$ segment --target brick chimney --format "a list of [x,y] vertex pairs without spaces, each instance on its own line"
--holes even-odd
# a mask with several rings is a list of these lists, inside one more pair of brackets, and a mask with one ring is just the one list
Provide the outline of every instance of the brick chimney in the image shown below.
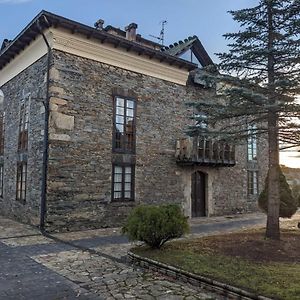
[[136,39],[136,30],[138,26],[136,23],[133,23],[129,24],[129,25],[125,27],[126,35],[126,39],[130,40],[131,41],[135,41]]
[[99,19],[94,25],[97,30],[102,30],[103,29],[104,21],[105,20]]

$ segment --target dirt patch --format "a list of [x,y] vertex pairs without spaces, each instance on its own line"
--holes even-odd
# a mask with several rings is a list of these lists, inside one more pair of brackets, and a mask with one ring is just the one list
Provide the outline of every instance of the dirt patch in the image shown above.
[[300,234],[289,232],[287,233],[282,233],[281,240],[277,241],[269,240],[265,239],[262,233],[253,233],[235,234],[230,237],[232,238],[227,237],[218,239],[212,243],[213,249],[217,249],[219,253],[227,255],[249,259],[255,261],[264,261],[298,263],[300,262]]
[[229,256],[243,258],[257,262],[275,262],[298,263],[300,262],[300,230],[297,225],[300,221],[300,214],[299,212],[290,219],[280,219],[281,235],[281,241],[273,241],[264,237],[265,229],[253,229],[227,235],[208,237],[194,240],[189,243],[188,248],[198,252],[200,248],[203,251],[215,252]]
[[[214,252],[228,256],[244,258],[256,262],[277,262],[300,263],[300,230],[283,230],[280,241],[275,241],[268,239],[264,239],[264,230],[256,230],[252,232],[247,231],[221,236],[212,236],[193,240],[187,243],[184,247],[195,252],[199,252],[199,249],[204,252]],[[173,243],[172,247],[182,247],[180,242],[177,246]]]

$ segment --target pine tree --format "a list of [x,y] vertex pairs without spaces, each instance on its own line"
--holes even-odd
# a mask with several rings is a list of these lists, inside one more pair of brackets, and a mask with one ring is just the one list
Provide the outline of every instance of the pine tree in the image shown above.
[[[267,137],[269,147],[268,178],[269,191],[268,196],[268,209],[266,237],[274,239],[280,239],[279,217],[279,146],[294,147],[300,145],[300,123],[296,123],[300,116],[300,107],[296,100],[297,95],[300,95],[300,0],[260,0],[256,7],[230,12],[234,20],[240,24],[240,32],[225,34],[226,39],[230,40],[228,53],[217,54],[221,61],[217,68],[209,67],[201,73],[202,80],[206,81],[209,86],[215,84],[216,88],[221,87],[217,93],[208,100],[190,104],[207,117],[206,122],[217,125],[207,130],[206,134],[239,141],[249,135],[249,125],[256,126],[255,134]],[[197,126],[189,129],[192,134],[197,134]]]

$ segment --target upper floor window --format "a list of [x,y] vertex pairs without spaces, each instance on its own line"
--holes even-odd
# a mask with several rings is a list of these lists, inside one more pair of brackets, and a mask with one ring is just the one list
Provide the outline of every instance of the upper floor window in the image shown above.
[[256,125],[249,125],[248,128],[248,134],[247,151],[248,161],[252,161],[257,160],[257,142],[256,129],[257,129]]
[[202,112],[198,112],[193,114],[193,118],[195,121],[195,126],[196,126],[198,130],[205,131],[207,131],[208,126],[208,122],[207,120],[208,118],[206,114]]
[[28,94],[21,100],[20,107],[19,127],[18,146],[18,150],[19,152],[23,152],[28,150],[28,134],[29,114],[29,109],[30,95]]
[[114,128],[113,149],[114,151],[128,153],[135,153],[135,127],[136,105],[135,100],[121,97],[117,96],[114,100]]

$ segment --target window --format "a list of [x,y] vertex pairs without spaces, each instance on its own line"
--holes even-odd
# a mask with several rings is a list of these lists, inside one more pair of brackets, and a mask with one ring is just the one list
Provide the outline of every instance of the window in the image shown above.
[[227,144],[225,144],[224,149],[224,160],[230,160],[230,150],[231,150],[229,145]]
[[113,177],[112,200],[115,201],[133,201],[134,199],[134,165],[113,165]]
[[3,197],[3,185],[4,181],[3,183],[4,175],[4,167],[2,162],[0,165],[0,197]]
[[202,159],[203,157],[204,159],[205,147],[205,140],[202,138],[201,137],[198,141],[198,157]]
[[258,193],[258,172],[256,171],[248,171],[248,195],[257,195]]
[[205,152],[205,157],[206,159],[210,159],[211,158],[211,154],[210,151],[211,153],[212,142],[207,140],[206,139]]
[[214,142],[213,147],[213,159],[215,160],[219,160],[219,146],[217,142]]
[[20,105],[19,125],[18,144],[18,149],[17,147],[18,155],[17,171],[16,190],[16,199],[24,204],[26,201],[26,196],[27,174],[27,162],[28,140],[28,136],[29,114],[30,94],[26,94],[22,99]]
[[115,97],[114,110],[114,127],[113,150],[117,152],[131,153],[135,153],[135,117],[136,105],[135,100],[131,99],[123,98],[119,97]]
[[[0,114],[0,156],[3,156],[4,154],[4,127],[5,113],[3,112],[1,116]],[[1,158],[2,160],[0,163],[0,197],[3,197],[3,193],[4,175],[4,169],[3,158]]]
[[27,151],[28,147],[28,134],[29,114],[29,107],[30,95],[26,95],[21,101],[20,108],[19,130],[18,143],[18,151],[20,152]]
[[195,125],[198,129],[203,131],[207,131],[208,126],[207,115],[205,113],[199,112],[198,113],[194,113],[193,116],[193,117],[195,121]]
[[247,143],[248,149],[248,161],[252,161],[257,160],[257,144],[256,129],[256,125],[249,125],[248,128],[248,145]]
[[0,155],[3,156],[4,154],[4,121],[5,117],[4,112],[3,113],[0,117]]
[[26,200],[26,191],[27,173],[27,162],[25,161],[21,161],[23,162],[18,162],[17,167],[17,178],[16,195],[16,199],[22,202],[25,202]]

